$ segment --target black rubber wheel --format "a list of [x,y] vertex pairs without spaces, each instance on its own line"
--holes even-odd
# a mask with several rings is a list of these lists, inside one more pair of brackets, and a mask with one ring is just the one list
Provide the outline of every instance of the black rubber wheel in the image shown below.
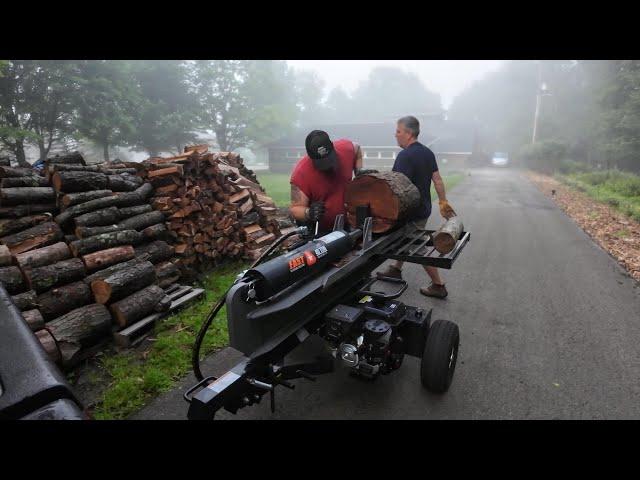
[[447,391],[451,384],[457,360],[459,343],[459,328],[455,323],[444,320],[436,320],[431,326],[429,330],[421,363],[421,369],[420,373],[422,385],[431,392],[436,393],[443,393]]

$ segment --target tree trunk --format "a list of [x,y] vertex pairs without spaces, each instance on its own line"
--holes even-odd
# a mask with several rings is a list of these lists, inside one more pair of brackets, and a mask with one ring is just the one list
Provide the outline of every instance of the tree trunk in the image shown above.
[[26,158],[23,141],[17,140],[15,145],[16,145],[14,153],[15,153],[17,163],[18,163],[19,167],[26,168],[32,168]]
[[433,242],[434,246],[439,253],[444,254],[450,253],[454,249],[458,239],[459,239],[464,227],[462,222],[458,216],[454,216],[443,224],[433,235]]
[[61,203],[64,207],[68,207],[79,204],[87,202],[91,200],[112,196],[113,192],[110,190],[92,190],[94,191],[78,192],[79,193],[65,194],[62,198]]
[[79,258],[68,259],[53,264],[26,270],[24,272],[29,288],[40,293],[52,288],[82,279],[86,273],[83,262]]
[[170,261],[166,261],[158,264],[155,268],[158,286],[164,288],[175,282],[179,280],[180,276],[181,276],[180,271],[176,264]]
[[49,245],[57,242],[63,239],[64,235],[59,226],[53,222],[47,222],[35,226],[15,234],[0,238],[0,243],[6,244],[14,255],[25,252],[32,249]]
[[53,337],[46,329],[42,329],[34,333],[45,351],[53,362],[58,363],[61,361],[60,353]]
[[33,205],[35,204],[6,207],[0,207],[0,218],[17,218],[40,213],[56,213],[58,208],[54,202],[50,204],[41,204]]
[[152,212],[145,213],[131,217],[122,221],[118,223],[118,226],[123,229],[140,230],[164,221],[165,217],[163,213],[159,211],[150,211]]
[[369,205],[373,219],[373,233],[383,233],[406,221],[420,205],[420,195],[419,191],[406,175],[398,172],[385,172],[365,175],[353,179],[347,186],[345,193],[345,201],[348,221],[352,226],[356,226],[356,207],[360,205]]
[[44,328],[45,324],[43,317],[41,313],[38,309],[33,309],[31,310],[23,311],[22,315],[24,319],[32,331],[34,332]]
[[83,282],[88,285],[90,285],[92,281],[104,279],[117,272],[124,269],[129,268],[140,263],[147,261],[150,256],[148,254],[145,256],[135,257],[134,259],[114,265],[99,271],[88,276],[83,279]]
[[13,257],[10,250],[9,249],[6,245],[0,245],[0,267],[11,266],[13,263]]
[[101,234],[114,232],[123,230],[115,224],[112,225],[101,226],[91,227],[78,227],[74,230],[75,236],[79,239],[83,239]]
[[28,268],[35,268],[47,265],[71,258],[71,252],[67,244],[63,242],[59,242],[49,246],[28,251],[15,256],[18,265],[23,271]]
[[122,175],[107,175],[107,187],[113,191],[123,192],[127,192],[134,191],[144,183],[143,179],[137,176],[124,174]]
[[44,222],[51,221],[52,217],[49,213],[42,215],[37,215],[24,217],[17,219],[12,219],[0,220],[0,238],[26,229],[35,226]]
[[49,181],[45,177],[33,176],[27,176],[25,177],[15,177],[3,178],[0,183],[1,188],[6,189],[6,188],[27,187],[45,187],[50,186]]
[[107,175],[99,173],[76,171],[66,171],[62,172],[56,172],[52,177],[51,182],[57,192],[72,193],[98,190],[103,189],[107,189]]
[[119,212],[117,207],[113,206],[104,209],[98,210],[81,215],[74,218],[74,223],[76,227],[85,227],[98,226],[113,225],[117,223],[120,218]]
[[19,205],[24,204],[39,203],[41,204],[55,202],[56,198],[55,191],[50,187],[20,187],[18,188],[4,188],[0,189],[0,203],[4,206]]
[[47,327],[53,336],[61,352],[63,365],[73,363],[82,349],[93,346],[111,333],[111,327],[112,319],[110,313],[104,305],[92,304],[74,310],[48,323]]
[[156,285],[151,285],[119,301],[112,304],[109,308],[115,320],[120,327],[125,327],[137,321],[154,312],[156,305],[165,297],[165,293],[163,289]]
[[140,243],[143,239],[142,234],[134,230],[119,231],[101,234],[93,237],[85,238],[72,242],[69,246],[74,256],[78,256],[93,252],[123,245],[136,244]]
[[114,264],[129,260],[134,258],[135,254],[134,248],[130,245],[126,245],[112,248],[84,255],[81,258],[88,272],[93,271],[110,266]]
[[109,146],[107,142],[106,141],[103,145],[103,158],[105,162],[109,162],[110,161],[109,156]]
[[157,263],[168,260],[175,254],[174,247],[163,241],[157,240],[145,245],[140,246],[135,248],[136,257],[141,255],[148,254],[150,263]]
[[148,203],[144,205],[140,205],[138,206],[121,208],[119,209],[120,219],[124,219],[145,213],[151,212],[153,209]]
[[38,307],[37,299],[37,295],[35,291],[29,289],[29,291],[19,294],[12,296],[12,299],[17,308],[22,311],[34,309]]
[[48,321],[53,319],[81,306],[87,305],[93,302],[92,293],[89,285],[82,281],[78,281],[70,284],[54,288],[49,291],[42,294],[37,297],[37,305],[44,319]]
[[0,267],[0,282],[11,296],[12,295],[26,291],[26,284],[21,270],[17,266]]
[[104,304],[122,299],[128,294],[139,290],[155,282],[156,278],[155,270],[153,265],[150,261],[146,261],[131,266],[125,269],[120,270],[105,278],[92,281],[91,286],[96,302]]

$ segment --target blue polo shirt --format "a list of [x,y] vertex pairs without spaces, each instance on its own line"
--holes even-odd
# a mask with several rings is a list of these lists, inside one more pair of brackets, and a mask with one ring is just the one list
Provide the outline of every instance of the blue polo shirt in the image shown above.
[[430,186],[433,173],[439,170],[434,153],[429,148],[418,142],[414,142],[400,152],[397,156],[392,171],[405,174],[419,190],[421,198],[420,205],[410,220],[427,219],[431,213],[431,203]]

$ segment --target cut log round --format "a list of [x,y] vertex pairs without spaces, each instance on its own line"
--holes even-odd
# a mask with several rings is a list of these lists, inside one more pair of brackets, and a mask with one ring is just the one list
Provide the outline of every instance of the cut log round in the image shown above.
[[87,165],[82,155],[77,151],[71,153],[63,155],[57,155],[53,157],[47,159],[46,162],[48,165],[55,164],[74,164]]
[[17,294],[26,291],[26,284],[21,270],[17,266],[0,267],[0,282],[10,295]]
[[13,262],[13,257],[10,250],[9,249],[6,245],[0,245],[0,267],[12,266]]
[[91,288],[96,302],[103,304],[124,298],[129,293],[133,291],[137,291],[155,282],[156,278],[155,270],[153,264],[148,261],[144,261],[133,265],[127,268],[120,270],[105,278],[92,281]]
[[444,254],[450,253],[455,247],[456,243],[464,229],[463,223],[458,216],[454,216],[443,224],[433,235],[433,242],[434,246],[439,253]]
[[120,246],[95,252],[84,255],[81,258],[84,263],[86,268],[89,272],[108,267],[114,264],[129,260],[134,258],[135,254],[134,248],[130,245]]
[[356,178],[348,184],[345,193],[345,200],[348,221],[352,225],[356,225],[356,207],[360,205],[369,205],[373,219],[373,233],[383,233],[406,221],[420,205],[420,195],[419,191],[406,175],[398,172],[385,172],[365,175]]
[[120,175],[107,175],[107,184],[108,188],[114,191],[123,192],[127,192],[136,190],[144,182],[142,178],[136,176],[125,174]]
[[43,328],[45,324],[44,319],[41,313],[38,309],[33,309],[31,310],[23,311],[22,315],[24,319],[32,331],[37,331]]
[[94,190],[90,191],[66,194],[62,197],[61,202],[64,207],[68,207],[79,204],[87,202],[91,200],[112,196],[113,192],[110,190]]
[[60,316],[72,310],[93,302],[92,292],[89,286],[83,280],[54,288],[42,294],[37,297],[37,305],[44,319],[48,321]]
[[67,244],[63,242],[59,242],[52,245],[15,255],[17,264],[24,270],[28,268],[34,268],[43,266],[58,262],[59,261],[71,258],[71,252]]
[[148,204],[143,205],[138,206],[121,208],[119,209],[120,219],[123,220],[131,217],[150,212],[153,210],[152,206]]
[[98,343],[111,333],[111,327],[112,319],[110,313],[104,305],[96,303],[78,308],[48,323],[47,327],[53,336],[61,352],[63,365],[73,363],[82,349],[90,347]]
[[74,241],[69,246],[74,256],[78,256],[109,248],[125,245],[135,245],[141,242],[143,238],[141,233],[134,230],[124,230],[101,234],[95,236]]
[[29,288],[35,290],[38,294],[54,287],[62,285],[79,280],[85,277],[86,271],[83,263],[79,258],[68,259],[53,264],[26,270],[24,272]]
[[163,289],[157,285],[151,285],[119,301],[112,304],[109,308],[116,322],[120,327],[124,327],[137,321],[154,312],[156,305],[165,297],[165,293]]
[[43,214],[37,215],[28,216],[16,219],[8,219],[0,220],[0,237],[2,237],[25,230],[26,229],[45,222],[51,221],[53,217],[49,214]]
[[43,348],[51,360],[56,363],[59,363],[61,359],[60,352],[52,335],[46,329],[42,329],[34,333],[35,334]]
[[34,309],[38,307],[37,300],[37,295],[35,291],[29,289],[29,291],[19,294],[12,296],[12,299],[17,308],[22,311]]
[[163,213],[159,211],[153,211],[134,216],[121,221],[117,224],[120,228],[130,230],[140,230],[164,221],[165,217]]
[[56,213],[58,209],[57,205],[54,203],[48,203],[46,204],[34,204],[6,207],[0,207],[0,218],[18,218],[41,213]]
[[118,222],[120,217],[118,208],[114,206],[80,215],[74,218],[74,223],[76,227],[84,227],[99,226],[112,225]]
[[78,239],[82,239],[106,233],[108,233],[123,230],[115,224],[112,225],[110,225],[91,227],[77,227],[74,231],[75,235]]
[[77,171],[67,171],[65,172],[57,172],[52,175],[51,182],[56,191],[61,192],[70,193],[90,191],[107,189],[107,175],[100,173]]
[[25,177],[15,177],[3,178],[0,183],[0,187],[5,188],[28,187],[44,187],[51,186],[49,182],[45,177],[33,176],[29,176]]
[[0,243],[7,245],[14,255],[25,252],[32,249],[49,245],[57,242],[63,239],[64,235],[59,226],[53,222],[47,222],[35,226],[15,234],[0,238]]
[[158,264],[155,268],[156,272],[157,282],[158,286],[164,288],[179,280],[181,275],[180,271],[177,265],[171,261],[167,261]]
[[148,254],[149,256],[149,261],[155,264],[164,261],[168,260],[175,254],[174,247],[161,240],[158,240],[135,248],[135,252],[136,256]]

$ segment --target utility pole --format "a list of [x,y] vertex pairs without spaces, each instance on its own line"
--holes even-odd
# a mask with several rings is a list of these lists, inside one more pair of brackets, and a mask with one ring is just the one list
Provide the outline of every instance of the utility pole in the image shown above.
[[532,138],[532,144],[535,144],[536,138],[537,128],[539,113],[541,98],[541,61],[538,61],[538,79],[536,87],[536,105],[534,117],[533,133]]

